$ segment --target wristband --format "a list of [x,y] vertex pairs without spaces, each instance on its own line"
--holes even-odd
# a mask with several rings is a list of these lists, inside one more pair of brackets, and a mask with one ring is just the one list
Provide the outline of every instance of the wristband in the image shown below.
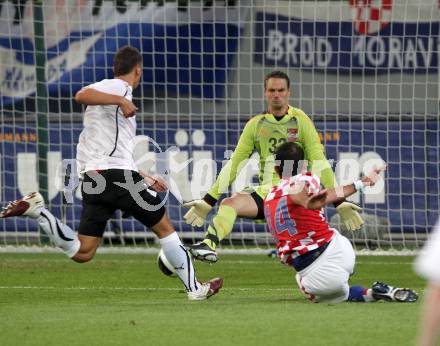
[[217,203],[217,199],[216,199],[207,193],[203,198],[204,201],[212,207]]
[[365,187],[362,181],[360,180],[356,180],[358,181],[353,182],[353,184],[355,191],[362,191],[364,188]]

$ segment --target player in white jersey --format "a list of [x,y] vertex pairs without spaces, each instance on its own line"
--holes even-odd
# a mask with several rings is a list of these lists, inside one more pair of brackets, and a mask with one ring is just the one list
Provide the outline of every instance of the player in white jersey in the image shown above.
[[415,265],[416,271],[422,276],[428,280],[428,283],[425,295],[425,300],[423,306],[421,323],[419,329],[418,346],[431,346],[438,345],[440,325],[440,239],[440,217],[432,231],[431,235],[416,260]]
[[277,148],[275,152],[276,162],[275,170],[280,176],[280,181],[265,198],[264,204],[265,216],[269,229],[277,241],[277,250],[281,261],[297,271],[296,280],[300,289],[308,298],[314,302],[338,303],[344,301],[352,301],[365,302],[380,300],[407,302],[415,302],[419,296],[410,289],[393,287],[381,282],[375,282],[370,289],[359,286],[349,286],[348,281],[354,270],[355,260],[355,254],[353,248],[348,239],[343,236],[335,229],[330,227],[320,209],[327,204],[334,203],[351,195],[366,186],[372,186],[376,183],[380,169],[375,171],[350,185],[342,186],[321,191],[319,178],[311,172],[305,172],[301,169],[297,175],[299,163],[304,161],[304,154],[302,149],[297,143],[287,142]]
[[62,222],[46,209],[41,194],[35,192],[19,200],[11,202],[0,214],[0,218],[19,216],[28,216],[36,219],[40,227],[57,246],[61,248],[68,257],[77,262],[87,262],[93,258],[101,242],[107,221],[119,209],[131,215],[153,231],[159,237],[159,242],[168,261],[175,267],[177,275],[185,286],[190,300],[203,300],[217,293],[222,286],[223,280],[218,278],[202,283],[197,280],[191,259],[170,222],[160,197],[153,190],[160,193],[167,189],[166,184],[157,177],[146,176],[138,171],[133,158],[133,143],[136,133],[135,106],[132,102],[132,90],[138,86],[142,73],[142,57],[136,48],[125,46],[118,50],[114,59],[113,69],[115,78],[104,80],[81,89],[74,98],[77,102],[87,105],[83,122],[84,128],[81,132],[77,149],[77,158],[79,170],[83,181],[82,186],[83,207],[78,233]]

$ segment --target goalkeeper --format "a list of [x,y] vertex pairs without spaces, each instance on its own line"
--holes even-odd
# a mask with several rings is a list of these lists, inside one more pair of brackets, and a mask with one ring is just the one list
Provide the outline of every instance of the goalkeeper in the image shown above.
[[[222,200],[217,213],[213,218],[203,241],[189,246],[190,253],[197,259],[213,263],[217,261],[216,247],[222,240],[231,233],[235,221],[237,217],[252,219],[264,219],[264,198],[273,186],[278,183],[279,178],[274,169],[273,154],[278,146],[286,142],[294,142],[299,144],[305,152],[305,157],[312,165],[311,169],[319,177],[326,188],[331,188],[335,186],[335,178],[332,170],[324,154],[323,147],[312,121],[303,111],[288,104],[290,93],[290,79],[283,71],[273,71],[266,76],[264,82],[264,91],[268,106],[267,112],[254,116],[247,122],[233,154],[229,161],[220,172],[214,184],[203,199],[189,202],[183,205],[191,209],[183,216],[186,223],[199,228],[203,225],[208,214],[229,186],[235,179],[255,149],[260,157],[259,187],[253,188],[248,188]],[[364,223],[359,213],[362,208],[348,201],[344,201],[335,206],[337,211],[347,229],[352,230],[359,229]]]

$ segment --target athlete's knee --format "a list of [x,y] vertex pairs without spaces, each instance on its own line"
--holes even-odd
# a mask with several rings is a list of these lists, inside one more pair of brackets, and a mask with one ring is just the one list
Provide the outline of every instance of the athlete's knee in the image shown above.
[[222,205],[226,205],[231,207],[235,209],[235,208],[237,201],[236,197],[234,196],[230,197],[228,197],[223,199],[220,204]]
[[77,253],[72,257],[72,260],[79,263],[84,263],[89,261],[92,260],[99,246],[101,239],[100,237],[95,237],[89,236],[79,235],[79,240],[81,244],[79,249]]
[[88,262],[93,259],[96,253],[97,247],[93,246],[83,246],[83,244],[82,243],[80,249],[71,259],[78,263],[83,263]]

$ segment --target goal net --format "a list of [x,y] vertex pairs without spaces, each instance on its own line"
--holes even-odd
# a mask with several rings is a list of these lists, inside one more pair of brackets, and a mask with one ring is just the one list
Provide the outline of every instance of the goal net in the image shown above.
[[[137,119],[139,139],[136,150],[139,167],[151,173],[167,171],[171,188],[166,205],[172,224],[187,243],[201,239],[206,228],[194,229],[184,223],[182,202],[202,197],[212,184],[223,163],[234,149],[246,121],[265,109],[263,82],[265,74],[276,69],[284,70],[291,77],[291,104],[302,109],[313,119],[340,184],[351,182],[383,160],[389,165],[382,185],[349,198],[364,207],[365,226],[360,232],[350,233],[344,231],[333,208],[327,207],[326,213],[332,224],[343,232],[358,249],[415,250],[421,246],[439,214],[439,34],[440,4],[435,0],[407,1],[403,0],[297,1],[242,0],[202,1],[65,1],[49,0],[41,3],[4,1],[0,3],[0,198],[2,205],[37,189],[43,193],[52,212],[73,227],[78,227],[81,209],[80,189],[75,185],[75,148],[82,125],[82,107],[73,101],[73,95],[83,86],[105,78],[112,78],[112,58],[118,48],[127,44],[137,47],[143,55],[143,76],[141,84],[134,94],[134,102],[139,108]],[[104,239],[106,246],[147,248],[156,246],[155,236],[136,221],[117,212],[107,226]],[[264,224],[238,219],[231,234],[223,243],[223,249],[271,249],[275,243]],[[0,245],[39,245],[47,242],[34,221],[24,218],[0,219]],[[228,192],[240,191],[249,184],[256,184],[259,158],[254,153]]]

